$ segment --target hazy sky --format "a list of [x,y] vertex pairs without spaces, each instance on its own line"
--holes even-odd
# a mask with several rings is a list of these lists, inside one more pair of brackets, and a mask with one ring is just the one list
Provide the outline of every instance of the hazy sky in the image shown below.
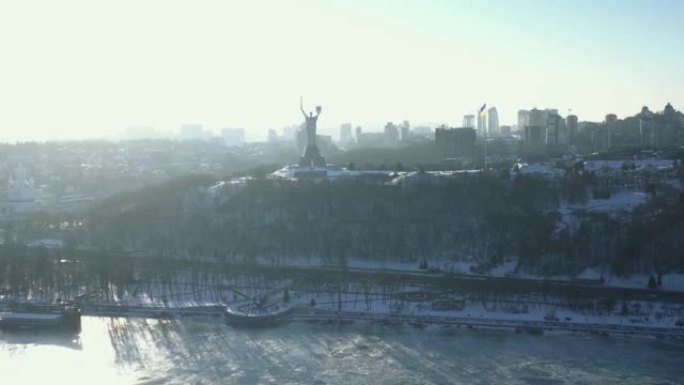
[[262,139],[266,130],[300,122],[299,96],[303,94],[309,110],[319,103],[324,107],[319,123],[323,132],[335,132],[345,120],[375,130],[387,121],[403,121],[460,124],[463,114],[474,112],[483,102],[498,108],[502,124],[515,123],[517,108],[555,107],[564,115],[569,108],[583,120],[600,120],[608,112],[631,116],[644,105],[660,111],[667,101],[684,110],[684,1],[520,0],[491,1],[277,0],[269,1],[247,0],[114,0],[0,1],[0,141],[114,136],[132,125],[152,126],[159,131],[177,131],[182,123],[201,123],[217,133],[222,127],[245,127],[250,139]]

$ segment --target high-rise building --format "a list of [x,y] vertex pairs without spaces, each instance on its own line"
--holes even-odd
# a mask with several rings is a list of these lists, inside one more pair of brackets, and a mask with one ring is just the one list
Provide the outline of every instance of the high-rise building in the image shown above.
[[557,113],[557,109],[546,110],[547,116],[546,123],[546,127],[547,139],[546,137],[547,146],[555,151],[559,150],[559,146],[567,145],[568,141],[568,137],[564,119]]
[[488,126],[487,128],[488,132],[488,136],[500,136],[500,132],[499,123],[498,113],[496,107],[492,107],[487,111],[488,119]]
[[475,128],[475,115],[469,114],[463,116],[463,127],[466,128]]
[[536,126],[545,127],[548,115],[548,110],[541,110],[534,108],[529,111],[527,122],[526,126]]
[[681,147],[684,143],[684,119],[681,118],[681,114],[676,111],[672,105],[668,102],[663,111],[655,115],[655,121],[657,129],[657,146],[663,148]]
[[641,148],[646,147],[648,148],[656,146],[656,138],[657,138],[655,130],[653,129],[654,125],[654,113],[649,110],[647,106],[644,106],[639,114],[637,115],[639,119],[639,142]]
[[517,127],[519,132],[524,132],[525,127],[529,125],[529,121],[530,111],[528,110],[519,110],[518,113],[518,118]]
[[399,139],[399,131],[396,125],[393,124],[393,122],[388,122],[384,128],[384,136],[386,145],[391,146],[397,146]]
[[541,110],[535,108],[529,111],[523,110],[518,111],[519,124],[526,124],[519,128],[521,131],[526,154],[529,156],[538,156],[548,154],[555,154],[562,153],[564,149],[569,143],[569,134],[565,121],[558,113],[558,109],[547,109]]
[[435,129],[435,142],[444,158],[450,158],[459,157],[472,158],[475,152],[474,148],[477,135],[475,129],[471,127],[455,128],[449,128],[445,126],[442,126]]
[[684,118],[682,118],[681,112],[676,111],[670,103],[667,104],[662,112],[652,112],[647,107],[643,107],[641,111],[637,116],[639,120],[638,133],[639,143],[641,147],[678,148],[684,145]]
[[270,142],[276,142],[278,139],[278,135],[275,129],[269,129],[268,132],[267,141]]
[[362,137],[363,133],[362,127],[361,126],[357,126],[355,129],[355,135],[357,143],[359,142],[361,137]]
[[408,120],[404,120],[401,127],[401,140],[403,141],[407,141],[410,137],[411,132],[410,129],[410,124]]
[[547,111],[535,109],[529,111],[521,110],[519,113],[519,120],[522,111],[526,111],[523,115],[526,119],[526,123],[523,127],[523,142],[526,155],[531,156],[539,156],[546,153],[546,137]]
[[222,136],[225,144],[229,147],[242,147],[245,142],[245,132],[244,128],[224,128],[222,131]]
[[352,124],[350,123],[344,123],[340,125],[340,143],[345,144],[347,144],[353,141],[352,132]]
[[594,151],[608,151],[612,146],[612,136],[618,121],[617,115],[612,113],[606,115],[604,123],[600,128],[592,133],[592,140]]

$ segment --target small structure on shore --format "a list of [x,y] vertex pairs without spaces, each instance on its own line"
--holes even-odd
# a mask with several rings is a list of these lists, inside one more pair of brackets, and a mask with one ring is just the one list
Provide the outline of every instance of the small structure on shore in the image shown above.
[[292,308],[283,304],[264,305],[256,304],[245,304],[245,305],[234,307],[230,306],[226,308],[226,319],[230,324],[248,326],[269,326],[286,320],[291,312]]

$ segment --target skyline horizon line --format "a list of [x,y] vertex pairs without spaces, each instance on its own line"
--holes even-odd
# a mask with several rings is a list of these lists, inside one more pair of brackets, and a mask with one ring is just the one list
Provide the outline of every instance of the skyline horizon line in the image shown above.
[[[172,139],[182,136],[181,130],[184,126],[193,125],[201,126],[203,131],[208,133],[209,137],[221,137],[223,129],[244,129],[246,141],[251,142],[259,142],[268,136],[269,130],[276,130],[280,135],[284,129],[300,126],[303,123],[295,121],[275,126],[251,127],[247,125],[234,125],[196,120],[189,121],[163,124],[132,123],[99,135],[38,135],[34,138],[24,137],[18,137],[6,139],[0,139],[0,143],[16,143],[103,140],[127,140],[127,131],[133,129],[148,129],[160,137],[139,137],[151,139]],[[433,129],[443,125],[450,127],[464,127],[461,123],[464,116],[479,114],[479,108],[475,108],[473,112],[460,115],[460,118],[454,118],[450,121],[424,120],[413,121],[409,119],[363,121],[354,124],[354,120],[343,119],[334,124],[321,125],[318,131],[332,136],[339,135],[340,125],[351,123],[353,127],[362,127],[365,132],[382,132],[386,123],[394,123],[399,125],[404,121],[409,121],[412,127],[429,127]],[[647,103],[640,107],[637,111],[630,115],[623,115],[612,112],[604,113],[601,120],[589,118],[582,120],[582,115],[569,108],[565,109],[566,113],[562,113],[563,109],[550,107],[539,107],[535,105],[530,108],[522,108],[514,109],[516,117],[512,123],[500,123],[511,119],[501,119],[501,110],[499,106],[487,103],[486,116],[491,108],[496,108],[499,116],[500,126],[517,127],[517,115],[519,111],[544,110],[556,110],[561,117],[565,118],[573,114],[579,118],[579,123],[596,123],[605,121],[606,115],[615,114],[620,119],[636,116],[646,106],[651,112],[662,113],[668,104],[673,106],[676,111],[682,112],[669,101],[661,108],[653,109]]]

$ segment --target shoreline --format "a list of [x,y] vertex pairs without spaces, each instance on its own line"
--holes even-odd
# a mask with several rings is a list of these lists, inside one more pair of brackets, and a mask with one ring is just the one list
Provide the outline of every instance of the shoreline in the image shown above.
[[477,329],[504,329],[531,334],[542,334],[546,331],[557,331],[577,333],[592,335],[615,335],[635,337],[645,337],[666,338],[684,340],[684,328],[673,328],[646,326],[629,326],[607,323],[602,324],[598,323],[569,322],[559,321],[541,321],[511,320],[488,318],[403,314],[382,314],[355,312],[319,312],[316,314],[294,314],[289,320],[303,322],[341,322],[339,323],[362,321],[391,325],[407,324],[412,325],[432,325],[462,327]]
[[[491,329],[510,330],[517,333],[540,334],[547,332],[563,332],[604,336],[619,336],[635,338],[647,337],[676,340],[684,340],[684,328],[649,326],[630,326],[608,323],[561,321],[540,321],[451,316],[447,315],[425,315],[394,313],[380,313],[324,310],[301,307],[293,307],[291,313],[286,316],[266,325],[256,322],[254,326],[267,327],[277,327],[282,324],[294,323],[343,324],[362,322],[391,326],[408,325],[421,329],[429,325],[475,329]],[[202,317],[223,318],[227,324],[226,315],[227,305],[215,305],[184,307],[157,307],[114,305],[100,305],[83,305],[83,316],[121,317],[163,319],[172,319],[178,317]]]

